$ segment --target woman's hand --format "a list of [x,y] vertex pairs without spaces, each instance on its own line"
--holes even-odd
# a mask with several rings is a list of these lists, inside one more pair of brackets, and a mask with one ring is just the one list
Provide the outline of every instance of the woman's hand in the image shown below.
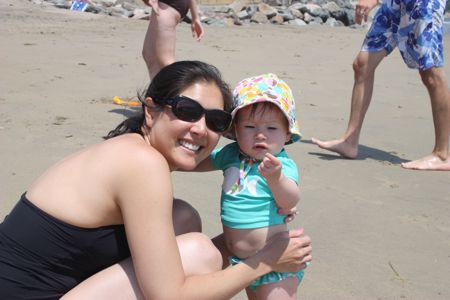
[[263,255],[262,260],[270,266],[273,271],[284,272],[295,272],[306,268],[308,263],[312,260],[312,251],[311,240],[308,236],[304,235],[304,229],[297,229],[286,232],[281,232],[275,235],[258,254]]

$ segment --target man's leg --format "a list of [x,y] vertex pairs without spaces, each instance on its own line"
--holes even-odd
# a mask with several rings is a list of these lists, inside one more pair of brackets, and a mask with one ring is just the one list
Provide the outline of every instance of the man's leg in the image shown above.
[[450,171],[449,134],[450,136],[450,94],[444,72],[442,68],[433,67],[424,71],[419,71],[423,82],[427,89],[430,97],[435,133],[435,145],[431,154],[420,159],[402,164],[402,167],[409,169],[428,170],[445,170]]
[[387,54],[385,50],[374,52],[368,52],[360,51],[353,64],[354,74],[354,83],[351,101],[351,110],[347,128],[343,136],[338,139],[326,141],[322,141],[312,137],[312,142],[320,147],[320,148],[335,152],[347,158],[356,158],[358,154],[358,146],[360,134],[365,115],[369,106],[372,96],[375,73],[376,68],[382,60]]

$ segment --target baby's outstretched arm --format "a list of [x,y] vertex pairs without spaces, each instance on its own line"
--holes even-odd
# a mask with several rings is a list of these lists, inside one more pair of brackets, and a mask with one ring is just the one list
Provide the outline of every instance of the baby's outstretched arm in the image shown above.
[[258,169],[262,176],[265,178],[278,206],[283,209],[289,209],[295,206],[298,202],[300,198],[300,192],[298,187],[296,183],[292,180],[283,175],[281,171],[282,167],[280,160],[273,155],[268,152],[259,166]]

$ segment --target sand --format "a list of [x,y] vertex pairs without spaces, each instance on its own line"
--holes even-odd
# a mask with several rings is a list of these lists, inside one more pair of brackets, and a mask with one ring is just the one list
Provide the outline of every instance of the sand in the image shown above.
[[[351,64],[361,44],[366,29],[332,28],[321,26],[298,27],[263,25],[236,27],[206,27],[205,39],[198,43],[191,38],[189,25],[183,24],[178,27],[177,59],[199,59],[215,64],[232,85],[244,77],[272,71],[288,82],[294,92],[303,141],[287,147],[287,151],[298,163],[301,173],[302,200],[299,206],[300,213],[291,227],[303,227],[313,240],[314,259],[300,288],[299,299],[450,299],[450,172],[410,172],[399,167],[401,162],[421,157],[431,152],[434,141],[433,126],[428,96],[416,71],[407,70],[396,51],[382,63],[377,73],[373,102],[365,122],[361,139],[361,156],[355,160],[346,160],[318,148],[310,143],[311,136],[327,139],[339,136],[345,128],[349,111],[353,74]],[[147,25],[147,21],[138,21],[37,6],[25,0],[2,0],[0,4],[0,190],[0,220],[4,217],[33,180],[50,165],[73,151],[96,142],[133,110],[112,104],[113,96],[132,97],[147,84],[148,76],[141,55],[141,46]],[[218,213],[221,174],[216,172],[206,176],[202,174],[174,174],[175,195],[190,202],[201,212],[205,233],[212,237],[221,231]],[[444,42],[446,54],[450,54],[450,35],[445,35]],[[448,63],[444,70],[450,77],[450,68]],[[246,299],[241,293],[232,299]]]

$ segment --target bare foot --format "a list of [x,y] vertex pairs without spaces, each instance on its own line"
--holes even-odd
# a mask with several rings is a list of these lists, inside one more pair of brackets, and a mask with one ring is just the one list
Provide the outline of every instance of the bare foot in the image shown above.
[[433,154],[430,155],[423,158],[405,163],[402,163],[401,166],[406,169],[423,170],[447,171],[450,171],[450,158],[446,159],[448,160],[443,160],[437,156]]
[[319,146],[320,148],[334,152],[335,152],[346,158],[348,158],[353,159],[357,157],[358,153],[358,146],[354,146],[349,143],[343,139],[332,140],[328,141],[322,141],[315,138],[312,138],[312,143],[313,143]]

